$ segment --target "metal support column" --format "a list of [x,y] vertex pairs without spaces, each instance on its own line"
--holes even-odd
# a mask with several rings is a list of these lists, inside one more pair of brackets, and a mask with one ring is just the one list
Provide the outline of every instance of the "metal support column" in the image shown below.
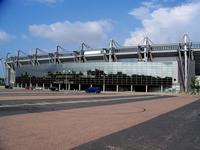
[[184,68],[185,73],[184,80],[185,88],[185,92],[188,92],[188,61],[187,48],[187,44],[188,38],[187,40],[187,35],[184,35],[184,53],[185,63],[184,61],[185,70]]
[[109,46],[109,62],[113,62],[112,56],[112,52],[114,48],[114,43],[113,45],[114,41],[112,40],[111,39]]
[[65,84],[65,90],[69,89],[68,88],[68,84],[66,82]]
[[43,91],[45,88],[45,84],[43,82]]
[[145,90],[147,94],[148,90],[148,85],[146,85],[146,90]]
[[144,62],[151,61],[152,61],[152,56],[151,52],[152,48],[151,45],[153,44],[151,40],[147,37],[145,37],[139,44],[138,49],[139,47],[138,54],[139,57],[138,58],[139,61],[143,60]]
[[163,92],[163,86],[162,84],[160,88],[161,92],[162,94]]
[[116,91],[119,92],[119,85],[117,83],[116,87]]
[[61,84],[59,84],[59,92],[61,89]]
[[133,92],[133,85],[131,85],[131,92]]
[[105,92],[105,84],[103,84],[103,92]]
[[[144,51],[144,61],[147,62],[147,47],[145,45]],[[145,40],[145,44],[147,43]]]
[[79,91],[81,91],[81,84],[79,84]]
[[70,92],[71,89],[70,84],[68,84],[68,89]]

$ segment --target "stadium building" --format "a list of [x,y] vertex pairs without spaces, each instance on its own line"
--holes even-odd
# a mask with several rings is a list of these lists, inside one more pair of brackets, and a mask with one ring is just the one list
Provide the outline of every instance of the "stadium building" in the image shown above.
[[178,92],[180,91],[189,92],[191,79],[194,76],[200,75],[200,42],[191,42],[186,34],[184,36],[182,42],[169,44],[153,44],[150,39],[146,37],[137,46],[125,47],[120,46],[114,41],[112,39],[108,48],[92,49],[84,43],[81,44],[81,48],[77,51],[74,51],[70,53],[65,51],[62,47],[57,46],[55,53],[47,53],[37,47],[34,55],[26,55],[21,51],[19,49],[17,56],[13,57],[8,54],[5,62],[6,66],[6,84],[19,87],[41,87],[47,89],[53,86],[57,87],[61,90],[84,90],[91,86],[97,86],[101,87],[103,91],[138,91],[149,92],[158,91],[162,92],[169,91],[174,91]]

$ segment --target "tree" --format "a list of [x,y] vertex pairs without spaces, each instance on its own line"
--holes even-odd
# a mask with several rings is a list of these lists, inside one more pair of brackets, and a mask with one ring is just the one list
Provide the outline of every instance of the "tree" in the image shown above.
[[198,79],[196,83],[196,88],[198,94],[200,91],[200,83]]
[[200,81],[196,78],[198,77],[193,76],[195,77],[192,77],[191,81],[191,85],[192,93],[195,94],[200,92]]
[[195,90],[196,79],[195,75],[193,78],[192,76],[191,82],[191,86],[192,92],[194,95],[196,91]]

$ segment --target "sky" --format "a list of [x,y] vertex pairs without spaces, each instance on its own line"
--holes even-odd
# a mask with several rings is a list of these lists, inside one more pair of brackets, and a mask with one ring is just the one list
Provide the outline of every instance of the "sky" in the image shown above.
[[[55,51],[57,45],[60,45],[69,51],[78,50],[81,42],[84,42],[92,48],[97,48],[108,47],[110,39],[113,39],[118,42],[121,46],[126,46],[137,45],[147,35],[153,43],[166,43],[181,42],[183,35],[187,33],[192,41],[200,41],[200,0],[116,0],[0,0],[0,58],[4,58],[9,51],[14,57],[19,49],[20,50],[24,51],[27,55],[32,54],[36,48],[44,49],[47,52],[51,52]],[[3,76],[4,72],[1,64],[0,69],[0,76]]]

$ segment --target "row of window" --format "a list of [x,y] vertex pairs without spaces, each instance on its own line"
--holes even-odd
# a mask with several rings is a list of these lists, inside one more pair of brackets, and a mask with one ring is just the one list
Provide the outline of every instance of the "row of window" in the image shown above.
[[115,77],[109,77],[105,76],[105,77],[98,78],[90,77],[77,77],[59,78],[48,78],[50,77],[44,78],[37,78],[21,77],[17,77],[16,79],[16,83],[30,83],[34,84],[36,83],[40,84],[45,83],[45,84],[56,83],[67,84],[65,83],[76,84],[106,84],[111,85],[115,84],[124,85],[129,85],[133,84],[140,85],[147,85],[145,84],[152,85],[172,85],[172,78],[167,77],[165,78],[159,78],[147,76],[143,76],[127,77],[119,77],[121,78]]

